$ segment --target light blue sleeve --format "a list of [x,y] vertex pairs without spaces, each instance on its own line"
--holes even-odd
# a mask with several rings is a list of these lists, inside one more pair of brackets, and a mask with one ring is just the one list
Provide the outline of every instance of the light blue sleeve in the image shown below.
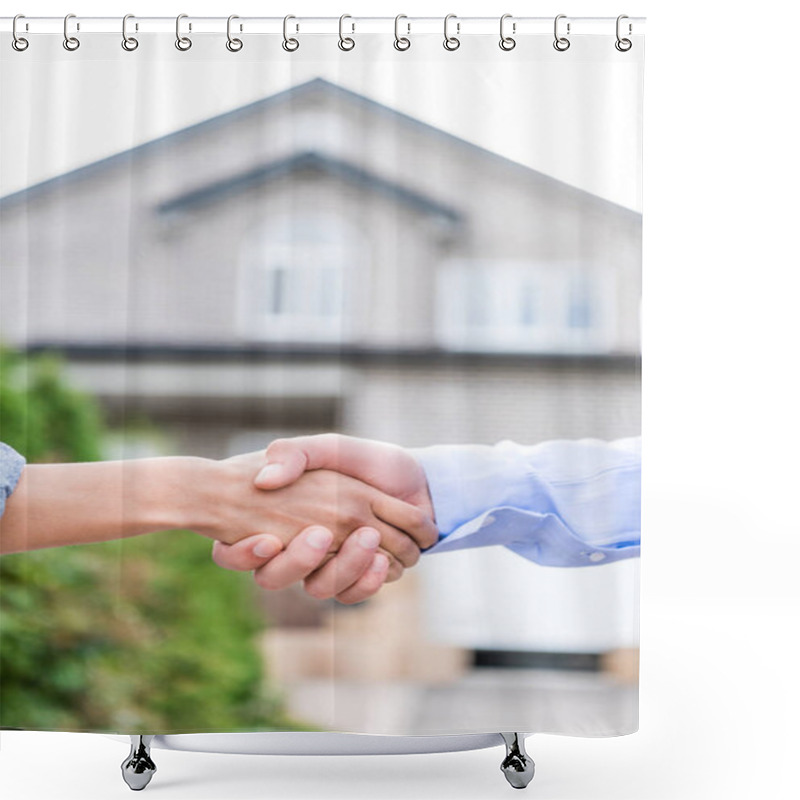
[[7,499],[16,487],[25,464],[25,459],[11,447],[1,442],[0,443],[0,517],[4,512]]
[[502,544],[527,559],[543,565],[569,567],[599,565],[640,555],[641,441],[638,437],[607,442],[595,439],[549,441],[528,447],[507,441],[494,445],[439,445],[412,451],[426,472],[441,540],[425,554]]

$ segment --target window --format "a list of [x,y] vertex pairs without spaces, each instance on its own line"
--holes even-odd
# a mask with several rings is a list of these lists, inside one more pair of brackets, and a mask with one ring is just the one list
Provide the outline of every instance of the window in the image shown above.
[[608,270],[574,263],[543,263],[520,261],[462,261],[444,263],[438,277],[438,308],[437,331],[442,344],[455,350],[485,350],[533,352],[600,352],[612,349],[612,288]]
[[348,286],[360,259],[359,237],[341,220],[329,215],[300,215],[275,219],[255,227],[242,244],[239,285],[240,321],[243,334],[250,338],[288,340],[340,340],[345,337],[348,306]]
[[592,288],[585,276],[573,276],[569,281],[567,302],[566,321],[568,328],[573,329],[588,330],[592,328],[595,309],[593,307],[595,303]]

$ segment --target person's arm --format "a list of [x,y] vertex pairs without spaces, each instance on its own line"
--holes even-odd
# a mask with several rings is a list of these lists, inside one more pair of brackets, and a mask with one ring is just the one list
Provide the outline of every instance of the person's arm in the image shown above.
[[14,490],[7,499],[5,510],[0,520],[0,554],[117,539],[169,528],[190,527],[197,519],[198,486],[205,480],[205,465],[201,459],[179,458],[162,458],[131,461],[60,464],[33,464],[25,467]]
[[25,465],[25,458],[10,446],[0,441],[0,518],[3,515],[7,499],[15,489]]
[[365,526],[378,530],[383,548],[406,567],[417,562],[420,546],[426,546],[436,539],[435,527],[418,509],[351,478],[324,470],[309,473],[290,487],[272,492],[261,492],[251,482],[262,463],[262,453],[254,453],[219,461],[183,457],[77,464],[33,465],[25,467],[17,485],[9,497],[0,524],[0,552],[4,553],[121,538],[172,528],[188,528],[208,537],[230,543],[267,530],[285,546],[301,531],[314,524],[331,530],[326,550],[334,553],[352,530]]
[[640,536],[641,439],[635,438],[607,442],[595,439],[549,441],[528,447],[506,441],[493,446],[473,445],[440,445],[411,451],[426,473],[441,540],[426,552],[432,553],[501,544],[529,560],[548,566],[590,566],[639,556]]
[[[444,445],[408,450],[397,445],[332,434],[275,440],[266,451],[267,465],[256,475],[255,484],[265,490],[290,484],[307,470],[323,468],[340,470],[435,513],[440,539],[426,554],[502,544],[525,558],[542,565],[568,567],[597,565],[638,556],[640,539],[641,441],[637,438],[605,442],[598,440],[552,441],[528,447],[505,441],[497,445]],[[259,542],[253,538],[231,546],[215,545],[214,560],[225,568],[271,575],[269,588],[283,588],[303,578],[306,590],[318,597],[335,597],[343,602],[360,602],[379,590],[383,581],[368,573],[369,563],[355,548],[341,551],[320,571],[312,554],[304,552],[302,542],[282,552],[275,549],[263,556],[254,550]],[[339,574],[361,577],[341,596],[332,578],[338,569]]]
[[333,434],[274,441],[266,451],[267,464],[256,478],[256,485],[266,489],[288,484],[305,470],[320,468],[338,469],[393,494],[433,509],[441,541],[424,552],[431,553],[501,544],[534,562],[552,566],[588,566],[639,556],[640,530],[641,441],[638,437],[609,442],[593,439],[548,441],[529,447],[506,441],[495,445],[440,445],[410,450],[395,445]]

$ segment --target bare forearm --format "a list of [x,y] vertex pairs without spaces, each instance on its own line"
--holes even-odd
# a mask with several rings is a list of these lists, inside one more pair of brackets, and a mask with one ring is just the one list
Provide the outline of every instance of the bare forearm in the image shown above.
[[104,541],[128,537],[175,527],[192,527],[196,521],[199,478],[211,463],[204,460],[179,457],[96,463],[27,465],[0,521],[0,552],[9,553],[60,546]]
[[0,554],[117,539],[173,528],[187,528],[205,536],[231,544],[252,535],[269,531],[285,545],[304,529],[315,523],[334,530],[337,547],[354,528],[368,526],[380,531],[382,545],[405,566],[412,566],[419,557],[419,547],[404,531],[412,532],[423,541],[435,535],[435,528],[416,507],[392,498],[354,479],[321,469],[306,474],[288,488],[264,492],[253,485],[253,478],[263,463],[263,453],[257,452],[219,461],[182,457],[74,464],[30,465],[25,468],[0,520]]

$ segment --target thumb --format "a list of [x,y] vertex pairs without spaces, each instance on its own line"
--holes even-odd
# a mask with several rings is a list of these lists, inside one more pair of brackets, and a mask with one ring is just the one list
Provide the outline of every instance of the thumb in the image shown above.
[[304,472],[307,466],[307,456],[299,445],[288,439],[277,439],[270,444],[266,451],[266,463],[253,481],[257,488],[269,490],[284,487],[296,481]]

